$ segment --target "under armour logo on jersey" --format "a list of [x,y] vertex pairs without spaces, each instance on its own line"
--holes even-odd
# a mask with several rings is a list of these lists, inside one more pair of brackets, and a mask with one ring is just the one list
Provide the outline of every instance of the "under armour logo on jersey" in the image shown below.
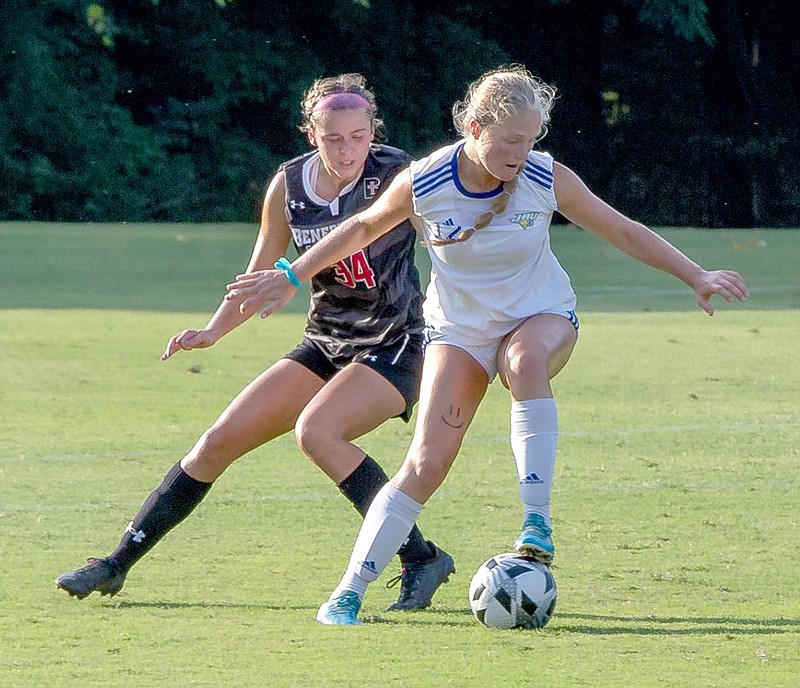
[[522,229],[526,229],[530,226],[533,225],[540,214],[540,212],[533,211],[535,212],[529,212],[517,213],[511,221],[519,225]]
[[292,210],[298,209],[303,210],[306,208],[306,204],[302,201],[290,200],[289,205]]
[[133,521],[131,521],[126,528],[125,532],[130,534],[133,536],[132,540],[136,543],[141,543],[146,536],[145,532],[141,530],[136,530],[133,525]]
[[543,480],[534,472],[531,472],[521,480],[520,479],[520,484],[542,484]]
[[374,178],[370,177],[364,179],[364,198],[369,199],[374,198],[378,191],[380,187],[381,181],[379,178]]

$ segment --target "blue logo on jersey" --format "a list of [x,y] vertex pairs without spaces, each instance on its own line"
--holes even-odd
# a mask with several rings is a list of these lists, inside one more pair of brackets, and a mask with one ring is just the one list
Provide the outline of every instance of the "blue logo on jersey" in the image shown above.
[[449,240],[456,236],[463,229],[461,225],[456,225],[452,218],[449,218],[442,223],[427,223],[434,239],[445,239]]
[[518,213],[513,217],[511,221],[519,225],[522,229],[526,229],[535,223],[541,212],[534,211],[532,212],[528,212]]

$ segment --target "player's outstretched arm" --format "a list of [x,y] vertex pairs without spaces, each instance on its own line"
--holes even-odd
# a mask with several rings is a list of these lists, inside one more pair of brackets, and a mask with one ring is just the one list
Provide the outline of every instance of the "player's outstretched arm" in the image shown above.
[[[276,260],[286,252],[290,238],[290,230],[285,213],[285,176],[280,171],[270,182],[263,205],[259,233],[247,268],[248,272],[260,270],[273,265]],[[184,330],[170,338],[160,360],[165,361],[179,351],[211,347],[221,338],[248,319],[252,313],[247,314],[240,309],[240,302],[235,299],[229,299],[227,292],[220,304],[204,328],[198,330],[192,329]]]
[[355,253],[395,227],[413,214],[410,175],[406,169],[394,179],[389,187],[369,208],[346,220],[317,244],[293,261],[288,271],[280,270],[259,270],[236,276],[236,281],[228,285],[227,299],[238,301],[240,312],[247,317],[260,310],[263,318],[284,307],[296,293],[296,287],[289,281],[293,276],[297,282],[305,282],[318,272]]
[[562,165],[554,163],[555,188],[559,212],[575,224],[599,236],[620,250],[643,263],[669,273],[685,283],[694,291],[698,305],[711,316],[714,311],[709,299],[716,293],[727,301],[746,300],[749,294],[741,274],[730,270],[707,270],[696,263],[674,246],[644,225],[627,217],[592,193],[575,173]]

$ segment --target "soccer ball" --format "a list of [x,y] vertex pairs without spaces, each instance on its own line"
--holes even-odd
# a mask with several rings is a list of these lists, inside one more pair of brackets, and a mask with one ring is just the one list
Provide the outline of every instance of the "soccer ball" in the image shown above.
[[549,568],[543,564],[515,553],[506,553],[493,556],[481,565],[472,579],[469,590],[469,598],[472,611],[479,622],[491,628],[542,628],[548,623],[555,609],[557,594],[556,583]]

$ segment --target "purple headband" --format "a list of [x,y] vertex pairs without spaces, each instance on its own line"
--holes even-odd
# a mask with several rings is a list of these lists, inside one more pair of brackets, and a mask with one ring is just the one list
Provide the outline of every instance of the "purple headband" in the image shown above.
[[372,106],[367,99],[356,93],[350,92],[336,92],[328,95],[319,100],[312,110],[313,113],[330,110],[357,109],[371,110]]

